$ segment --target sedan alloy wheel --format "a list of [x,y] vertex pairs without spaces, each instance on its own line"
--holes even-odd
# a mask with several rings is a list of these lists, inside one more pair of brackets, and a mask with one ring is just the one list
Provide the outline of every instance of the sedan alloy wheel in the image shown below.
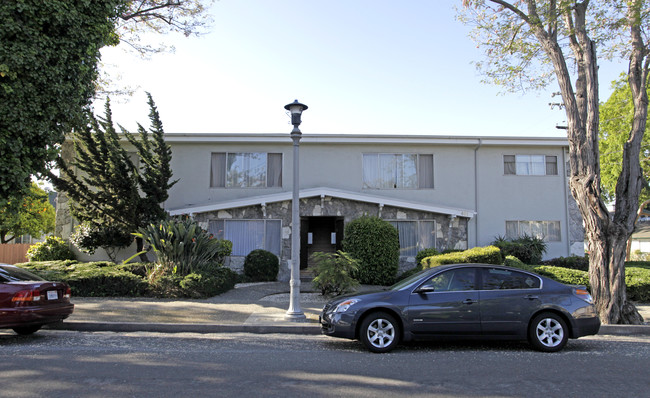
[[538,350],[546,352],[555,352],[561,350],[567,342],[568,338],[568,330],[564,321],[557,315],[550,313],[543,313],[534,318],[531,324],[531,328],[529,332],[529,338],[532,345]]
[[396,320],[389,314],[381,312],[377,312],[372,314],[365,318],[361,326],[361,339],[366,347],[371,351],[376,352],[387,352],[393,349],[399,343],[399,327]]

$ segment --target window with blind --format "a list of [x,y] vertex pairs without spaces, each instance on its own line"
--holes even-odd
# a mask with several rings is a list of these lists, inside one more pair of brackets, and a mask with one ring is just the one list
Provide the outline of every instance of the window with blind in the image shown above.
[[434,176],[433,154],[363,154],[363,189],[429,189],[433,188]]
[[557,156],[533,155],[504,155],[504,175],[558,175]]
[[535,237],[550,242],[557,242],[561,241],[561,234],[560,221],[506,221],[506,239],[511,240],[526,236]]
[[259,188],[282,187],[282,153],[212,153],[211,160],[210,187],[239,188]]
[[400,252],[400,256],[414,256],[421,250],[428,248],[435,248],[435,221],[388,221],[397,229],[399,234]]
[[209,222],[209,231],[215,238],[228,240],[232,242],[232,256],[245,256],[255,249],[261,249],[269,251],[278,256],[281,254],[281,220],[214,220]]

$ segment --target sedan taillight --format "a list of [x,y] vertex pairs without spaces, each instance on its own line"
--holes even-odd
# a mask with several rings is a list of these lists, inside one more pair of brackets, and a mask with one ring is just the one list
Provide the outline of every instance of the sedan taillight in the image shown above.
[[593,304],[593,299],[591,295],[589,293],[586,288],[583,287],[573,288],[573,294],[579,298],[590,304]]
[[64,294],[63,297],[69,299],[71,298],[71,289],[70,287],[66,287],[68,288],[66,289]]
[[30,290],[22,290],[14,294],[13,299],[12,297],[12,302],[17,303],[24,303],[40,301],[41,299],[41,294],[40,290],[36,289]]

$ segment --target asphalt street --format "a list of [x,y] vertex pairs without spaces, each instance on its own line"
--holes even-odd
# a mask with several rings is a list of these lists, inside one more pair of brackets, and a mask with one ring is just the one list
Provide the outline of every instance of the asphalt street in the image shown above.
[[546,354],[533,351],[524,343],[482,342],[429,342],[404,345],[389,354],[373,354],[366,351],[359,342],[312,335],[225,333],[211,334],[173,333],[131,333],[50,331],[28,336],[18,336],[9,331],[0,331],[0,397],[182,397],[199,396],[240,397],[253,396],[276,397],[377,397],[405,396],[418,397],[551,397],[557,396],[632,397],[648,396],[650,387],[650,336],[595,336],[571,341],[561,353]]

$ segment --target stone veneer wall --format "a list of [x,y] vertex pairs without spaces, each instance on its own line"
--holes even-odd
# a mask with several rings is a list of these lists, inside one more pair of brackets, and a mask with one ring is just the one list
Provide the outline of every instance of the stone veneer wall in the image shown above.
[[582,216],[578,208],[577,203],[569,190],[567,199],[568,203],[568,209],[569,215],[568,219],[569,225],[569,236],[570,254],[573,255],[583,256],[585,252],[585,233]]
[[[56,214],[55,235],[67,240],[72,232],[73,226],[73,218],[71,214],[69,203],[69,199],[64,192],[58,192],[56,203]],[[67,140],[62,144],[61,151],[61,155],[65,162],[70,163],[74,156],[74,147],[71,140]]]
[[[326,196],[322,197],[300,199],[300,217],[323,216],[330,216],[343,217],[346,224],[354,219],[364,215],[377,216],[387,220],[422,220],[435,221],[436,235],[436,248],[442,250],[450,248],[463,250],[468,248],[468,236],[467,219],[440,214],[386,206],[370,203],[354,201]],[[278,219],[282,221],[282,245],[278,280],[285,281],[290,279],[289,261],[291,257],[291,201],[285,201],[272,203],[198,214],[194,217],[206,231],[211,220],[232,219]],[[412,268],[415,264],[415,257],[401,257],[400,262],[400,272]],[[240,273],[243,268],[244,257],[230,257],[229,266]]]

